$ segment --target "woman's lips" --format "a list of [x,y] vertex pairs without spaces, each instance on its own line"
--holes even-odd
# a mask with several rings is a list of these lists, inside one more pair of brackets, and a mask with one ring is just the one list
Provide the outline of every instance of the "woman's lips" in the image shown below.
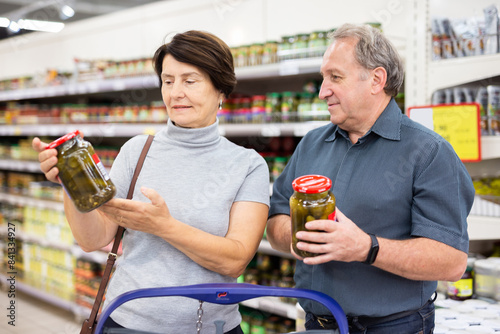
[[190,108],[190,106],[182,105],[174,105],[172,108],[176,110],[182,110]]

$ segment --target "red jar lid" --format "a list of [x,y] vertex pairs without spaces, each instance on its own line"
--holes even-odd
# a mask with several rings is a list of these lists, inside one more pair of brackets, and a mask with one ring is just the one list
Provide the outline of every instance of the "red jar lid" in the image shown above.
[[49,144],[46,148],[46,149],[50,149],[55,148],[67,141],[79,135],[81,135],[80,134],[79,130],[75,130],[77,131],[71,132],[55,140]]
[[295,179],[292,184],[294,190],[298,192],[303,193],[311,194],[324,192],[330,189],[332,184],[330,178],[320,175],[305,175]]

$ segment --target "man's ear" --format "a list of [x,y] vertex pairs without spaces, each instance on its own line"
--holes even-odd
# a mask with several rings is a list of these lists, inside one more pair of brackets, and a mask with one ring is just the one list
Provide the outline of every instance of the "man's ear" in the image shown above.
[[387,80],[387,74],[386,70],[382,67],[378,67],[373,70],[372,71],[372,94],[377,94],[381,92],[385,88]]

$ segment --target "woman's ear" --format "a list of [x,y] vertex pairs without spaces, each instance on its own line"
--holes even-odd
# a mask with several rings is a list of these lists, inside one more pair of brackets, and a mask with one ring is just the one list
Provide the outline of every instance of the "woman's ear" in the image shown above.
[[373,94],[377,94],[384,90],[387,80],[387,74],[386,70],[382,67],[378,67],[373,70],[372,71],[372,92]]

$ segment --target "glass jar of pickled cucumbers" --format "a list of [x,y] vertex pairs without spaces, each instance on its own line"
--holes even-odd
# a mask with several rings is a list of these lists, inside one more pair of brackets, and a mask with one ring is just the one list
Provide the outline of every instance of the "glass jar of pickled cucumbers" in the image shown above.
[[80,132],[77,130],[57,139],[48,145],[47,149],[55,148],[58,152],[58,161],[56,166],[59,170],[58,176],[61,183],[66,192],[73,202],[76,208],[81,212],[88,212],[98,207],[114,197],[116,189],[103,165],[94,150],[91,144],[80,136]]
[[330,190],[331,186],[331,180],[327,177],[319,175],[305,175],[295,179],[292,184],[294,192],[290,199],[290,211],[292,223],[292,247],[295,253],[303,258],[315,256],[320,254],[307,252],[299,249],[296,246],[298,241],[295,234],[300,231],[312,231],[305,228],[306,222],[321,219],[326,219],[335,220],[335,198],[333,194]]

